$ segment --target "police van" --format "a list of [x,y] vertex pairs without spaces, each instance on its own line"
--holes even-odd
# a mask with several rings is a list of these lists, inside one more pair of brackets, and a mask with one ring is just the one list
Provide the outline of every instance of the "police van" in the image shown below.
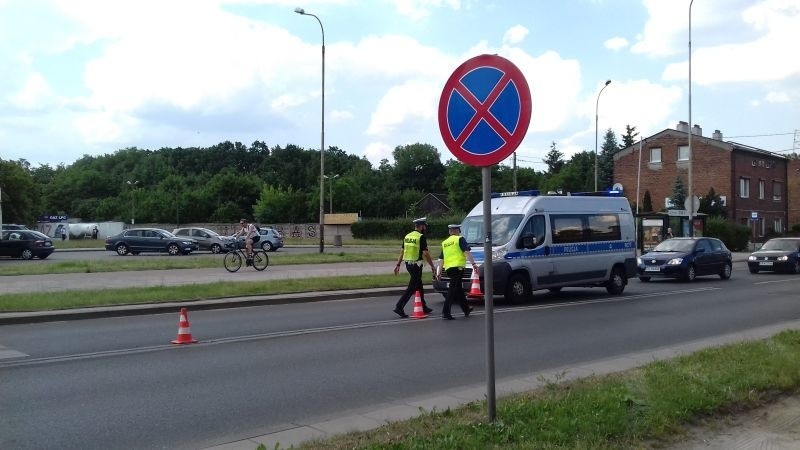
[[[605,287],[610,294],[622,294],[628,279],[636,275],[636,253],[634,219],[627,199],[618,191],[561,195],[541,195],[537,190],[505,193],[494,193],[491,197],[491,215],[493,294],[504,296],[508,302],[516,303],[528,300],[534,290],[547,289],[555,293],[565,287]],[[469,212],[461,225],[462,234],[470,245],[473,256],[478,264],[482,293],[485,288],[483,280],[486,267],[483,246],[485,235],[482,201]],[[434,287],[438,292],[446,293],[449,280],[442,272],[440,280],[434,280]],[[467,292],[470,287],[472,270],[467,266],[462,282]]]

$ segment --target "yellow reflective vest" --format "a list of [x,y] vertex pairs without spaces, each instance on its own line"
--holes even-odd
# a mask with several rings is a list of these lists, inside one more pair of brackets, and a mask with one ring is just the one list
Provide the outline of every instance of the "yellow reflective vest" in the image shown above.
[[404,261],[412,262],[420,260],[421,258],[420,250],[422,233],[415,230],[405,235],[403,246],[404,246],[403,257]]
[[443,264],[445,270],[454,267],[464,268],[466,265],[466,257],[459,244],[462,237],[458,235],[452,235],[442,242]]

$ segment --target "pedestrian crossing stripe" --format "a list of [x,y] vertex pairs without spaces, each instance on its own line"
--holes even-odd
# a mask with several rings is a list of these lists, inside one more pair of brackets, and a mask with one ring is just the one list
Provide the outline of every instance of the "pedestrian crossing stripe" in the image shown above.
[[0,360],[6,359],[27,357],[30,355],[14,350],[10,349],[0,344]]

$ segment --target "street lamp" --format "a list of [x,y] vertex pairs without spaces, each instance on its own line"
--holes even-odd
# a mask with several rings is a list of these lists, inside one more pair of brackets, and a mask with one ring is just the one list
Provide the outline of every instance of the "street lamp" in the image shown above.
[[333,214],[332,199],[333,201],[332,190],[333,180],[339,177],[341,175],[337,174],[330,176],[330,177],[326,175],[324,178],[332,180],[329,183],[329,210],[331,214]]
[[324,253],[324,197],[324,137],[325,127],[324,123],[325,103],[325,43],[324,28],[321,21],[316,15],[305,12],[303,8],[295,8],[295,12],[299,14],[314,17],[319,23],[322,35],[322,72],[321,81],[322,85],[321,120],[321,134],[320,157],[320,189],[319,212],[319,252]]
[[598,188],[598,112],[600,93],[601,95],[603,91],[611,82],[610,78],[601,89],[597,96],[596,107],[596,115],[595,152],[595,162],[594,185],[594,191],[597,192]]
[[132,198],[132,202],[131,206],[132,210],[131,215],[132,217],[131,221],[131,225],[135,225],[135,187],[139,185],[140,182],[138,180],[134,181],[129,180],[128,179],[127,184],[132,187],[132,195],[131,193]]
[[688,187],[689,209],[688,213],[689,217],[689,236],[694,236],[694,227],[693,218],[694,206],[693,195],[692,172],[692,114],[691,91],[691,23],[691,12],[693,0],[690,0],[689,11],[689,40],[688,44],[689,52],[688,62],[689,72],[688,103],[689,116],[688,147]]

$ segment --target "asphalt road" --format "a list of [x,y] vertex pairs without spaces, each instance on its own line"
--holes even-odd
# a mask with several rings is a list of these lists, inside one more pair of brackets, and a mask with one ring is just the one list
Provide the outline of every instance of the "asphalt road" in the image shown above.
[[[177,335],[177,313],[0,327],[0,355],[18,354],[0,360],[0,448],[36,448],[56,445],[60,448],[197,448],[225,443],[282,429],[312,418],[332,418],[379,404],[485,381],[485,318],[479,309],[471,318],[446,322],[436,316],[423,320],[399,319],[391,313],[395,296],[191,312],[191,332],[201,343],[180,348],[169,343]],[[608,296],[603,289],[566,289],[559,294],[537,293],[532,304],[511,307],[498,302],[495,319],[496,377],[500,379],[675,344],[800,318],[800,304],[796,299],[800,276],[747,273],[745,264],[737,262],[731,281],[709,276],[688,284],[669,280],[643,283],[633,280],[621,297]],[[440,314],[442,296],[431,294],[428,299]]]

